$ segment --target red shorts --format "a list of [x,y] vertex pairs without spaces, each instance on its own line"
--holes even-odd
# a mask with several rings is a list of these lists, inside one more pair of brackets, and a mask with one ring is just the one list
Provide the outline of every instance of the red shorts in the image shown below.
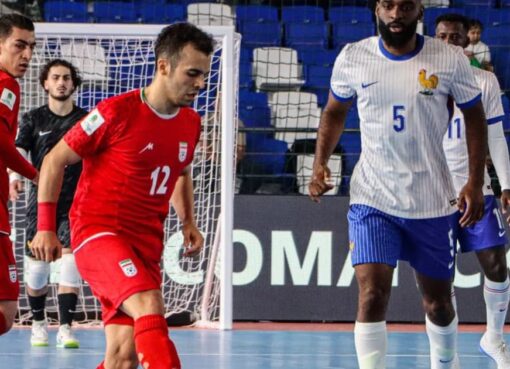
[[120,305],[129,297],[136,293],[160,288],[162,280],[160,268],[161,252],[159,258],[147,257],[142,251],[148,247],[154,249],[158,245],[153,245],[149,242],[140,246],[140,238],[135,246],[129,238],[113,234],[104,234],[96,238],[92,237],[74,250],[77,267],[83,279],[88,282],[93,293],[100,302],[102,310],[102,317],[104,324],[113,323],[112,318],[121,317],[120,321],[124,321],[125,315],[119,309]]
[[0,234],[0,300],[8,300],[17,301],[19,296],[19,283],[17,273],[16,263],[14,255],[11,241],[8,235]]

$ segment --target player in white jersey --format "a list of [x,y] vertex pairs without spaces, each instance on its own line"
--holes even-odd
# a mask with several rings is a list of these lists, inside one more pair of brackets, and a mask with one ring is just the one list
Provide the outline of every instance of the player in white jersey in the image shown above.
[[[485,276],[484,287],[484,297],[486,305],[487,329],[480,342],[480,348],[497,363],[499,369],[510,369],[510,355],[503,337],[503,328],[510,298],[505,246],[507,242],[503,220],[490,185],[490,178],[486,169],[483,191],[485,196],[485,210],[483,218],[474,225],[459,230],[458,236],[461,252],[475,251]],[[482,91],[482,101],[488,125],[488,147],[501,184],[502,192],[501,201],[505,214],[510,203],[510,161],[502,124],[504,113],[501,101],[499,84],[494,74],[478,68],[473,68],[475,79]],[[456,106],[443,143],[448,164],[456,191],[460,191],[468,176],[468,157],[463,114]],[[436,37],[450,44],[464,48],[469,41],[467,34],[469,29],[469,19],[459,14],[444,14],[436,19]]]
[[457,320],[450,296],[454,265],[455,212],[456,196],[443,151],[442,141],[448,125],[448,100],[451,95],[465,114],[471,175],[460,193],[458,205],[463,212],[460,226],[469,226],[482,217],[484,201],[482,190],[487,137],[486,125],[479,90],[468,62],[462,53],[437,40],[416,34],[417,21],[424,15],[420,0],[380,0],[376,7],[380,37],[372,37],[345,46],[335,62],[331,80],[331,92],[320,122],[312,180],[308,189],[314,201],[330,188],[327,162],[343,130],[345,118],[353,99],[357,98],[361,134],[362,152],[351,179],[351,204],[348,216],[351,255],[359,288],[359,303],[354,333],[356,350],[360,369],[385,369],[386,343],[386,326],[385,317],[396,260],[408,260],[415,270],[426,314],[426,328],[430,343],[431,369],[459,368],[456,352]]

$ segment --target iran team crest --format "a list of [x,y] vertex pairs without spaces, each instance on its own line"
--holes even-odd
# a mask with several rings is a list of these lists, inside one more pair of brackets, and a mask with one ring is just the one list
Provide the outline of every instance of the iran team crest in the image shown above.
[[17,273],[16,266],[14,265],[10,265],[8,266],[9,270],[9,277],[11,282],[14,283],[17,281]]
[[180,162],[184,162],[187,156],[188,147],[188,143],[186,142],[180,142],[179,145],[179,154],[178,158]]
[[124,273],[127,277],[132,277],[136,275],[137,273],[137,269],[131,259],[126,259],[119,262],[119,265],[122,269]]

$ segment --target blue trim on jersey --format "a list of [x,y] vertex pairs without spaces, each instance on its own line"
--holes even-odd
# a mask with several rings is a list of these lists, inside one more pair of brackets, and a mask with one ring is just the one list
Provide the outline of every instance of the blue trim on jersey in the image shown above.
[[331,89],[331,92],[332,94],[335,98],[336,99],[341,102],[348,102],[353,100],[354,99],[354,95],[350,97],[346,98],[342,97],[338,95]]
[[501,122],[503,122],[504,118],[504,115],[503,115],[488,119],[487,120],[487,124],[490,125],[495,124]]
[[464,103],[456,103],[457,105],[460,109],[464,109],[469,108],[473,106],[479,101],[481,100],[481,93],[479,94],[471,100]]
[[389,59],[395,61],[403,61],[408,60],[412,58],[418,54],[422,49],[424,45],[424,38],[422,35],[416,34],[416,46],[414,50],[409,53],[402,55],[394,55],[389,52],[384,46],[384,45],[383,41],[381,37],[379,37],[379,48],[383,55]]

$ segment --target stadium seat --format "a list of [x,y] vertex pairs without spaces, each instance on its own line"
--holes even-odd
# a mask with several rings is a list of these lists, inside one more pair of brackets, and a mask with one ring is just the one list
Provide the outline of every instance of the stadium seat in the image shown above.
[[506,91],[510,89],[510,62],[509,64],[510,56],[510,47],[504,47],[506,48],[500,47],[502,48],[492,48],[492,62],[494,67],[494,71],[499,81],[501,89]]
[[305,83],[302,77],[302,71],[301,66],[298,62],[297,54],[296,50],[289,48],[273,47],[255,48],[253,54],[253,66],[252,71],[255,81],[256,88],[259,90],[298,89]]
[[355,24],[364,23],[373,24],[373,15],[371,11],[367,8],[352,6],[343,6],[341,7],[334,7],[330,8],[329,13],[329,22],[334,23]]
[[316,65],[304,65],[305,75],[305,81],[306,81],[304,86],[308,88],[328,88],[330,84],[332,70],[332,66]]
[[146,3],[142,2],[139,7],[140,17],[142,23],[161,23],[159,24],[171,23],[179,21],[184,21],[186,18],[186,14],[185,7],[180,4],[168,4],[164,3],[160,4],[156,3]]
[[476,7],[483,8],[481,7],[490,8],[495,8],[497,4],[497,0],[453,0],[453,5],[456,7],[464,7],[462,8]]
[[285,44],[290,47],[316,47],[327,48],[329,43],[329,25],[326,23],[284,23],[285,31]]
[[360,23],[362,24],[352,24],[334,23],[333,26],[333,30],[332,34],[333,40],[333,44],[335,48],[340,47],[348,43],[356,42],[364,38],[369,37],[375,35],[375,26],[372,24]]
[[[483,7],[470,7],[465,10],[465,15],[471,18],[475,18],[480,20],[483,24],[484,28],[491,27],[495,27],[499,26],[510,25],[510,9],[495,9]],[[482,34],[482,40],[487,33],[485,29]]]
[[503,121],[503,129],[506,131],[510,131],[510,99],[504,94],[502,94],[501,98],[505,117]]
[[425,29],[425,33],[430,36],[435,36],[435,21],[437,17],[443,14],[450,13],[455,13],[465,15],[465,9],[459,8],[427,8],[424,13],[424,17],[423,21]]
[[281,11],[282,16],[281,17],[282,22],[287,23],[321,23],[325,21],[324,11],[321,7],[302,5],[304,6],[283,6]]
[[138,22],[138,18],[136,8],[134,3],[125,2],[119,1],[115,1],[101,2],[95,1],[93,9],[93,17],[97,23],[134,23]]
[[230,6],[226,4],[215,3],[211,3],[192,3],[187,6],[187,17],[188,22],[198,25],[235,25],[235,17]]
[[259,23],[274,22],[278,22],[278,11],[276,7],[264,5],[237,5],[236,8],[236,20],[238,24],[245,22]]
[[44,2],[44,15],[45,21],[50,22],[89,22],[89,18],[87,6],[87,2],[83,1],[49,0]]
[[305,48],[296,48],[298,51],[298,56],[300,61],[305,65],[315,65],[328,66],[332,67],[339,53],[335,50],[314,50],[314,52],[309,52],[309,50]]
[[[267,95],[264,93],[258,93],[243,89],[239,90],[239,116],[247,128],[255,128],[260,127],[267,128],[271,127],[271,115]],[[268,136],[268,132],[262,132],[261,136]]]
[[76,42],[72,43],[63,43],[60,50],[63,58],[69,61],[78,68],[84,81],[90,81],[105,82],[107,79],[107,65],[105,49],[101,46],[96,44],[91,44],[83,42]]
[[77,105],[87,110],[91,110],[101,101],[109,97],[107,92],[100,89],[96,89],[91,86],[86,86],[80,89],[78,93],[77,100]]
[[281,38],[282,32],[280,23],[275,21],[269,21],[262,24],[255,22],[244,22],[239,24],[238,30],[242,35],[242,45],[253,48],[267,46],[281,46]]

